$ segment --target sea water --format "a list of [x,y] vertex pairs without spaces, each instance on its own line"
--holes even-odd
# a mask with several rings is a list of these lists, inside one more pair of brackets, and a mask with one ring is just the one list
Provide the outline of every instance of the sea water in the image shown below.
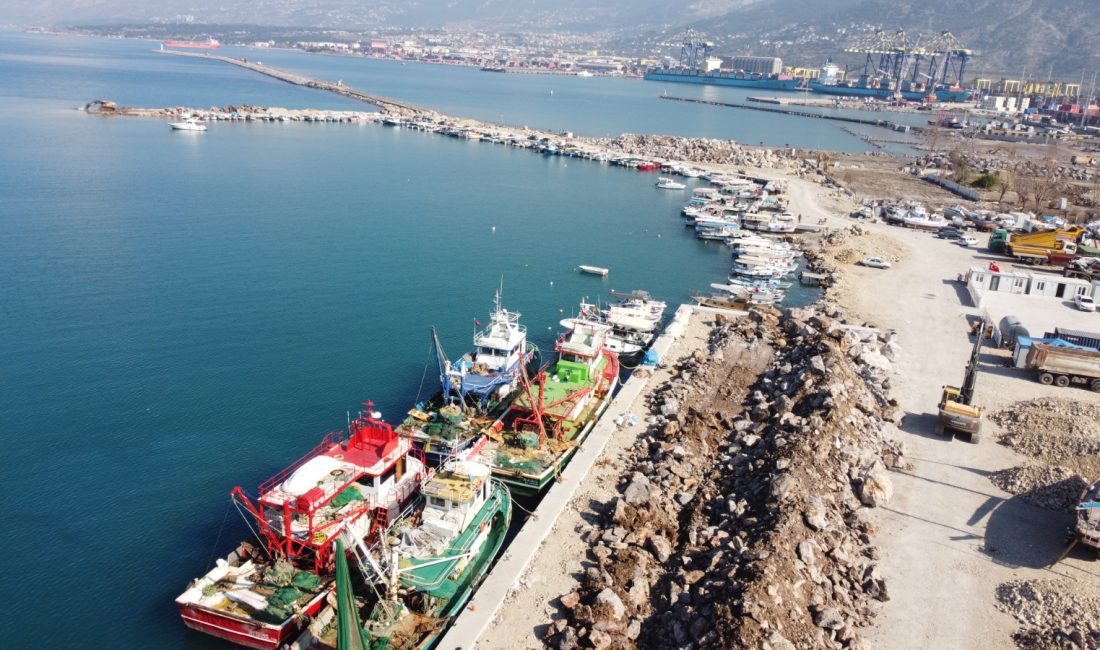
[[[561,320],[583,299],[607,300],[610,290],[645,289],[674,306],[725,277],[730,265],[729,249],[697,240],[677,216],[688,193],[656,190],[655,175],[595,163],[375,125],[216,123],[205,133],[174,132],[160,119],[90,116],[76,107],[99,98],[136,106],[252,104],[361,110],[341,97],[295,87],[232,67],[155,54],[148,43],[76,37],[0,34],[0,408],[4,468],[0,480],[6,539],[1,557],[6,647],[227,647],[183,628],[172,599],[249,533],[227,496],[234,484],[250,490],[338,428],[369,398],[391,423],[437,386],[435,359],[430,356],[430,327],[437,326],[445,350],[454,357],[468,350],[476,319],[485,324],[495,292],[503,285],[503,304],[522,313],[532,341],[549,351]],[[579,263],[609,267],[607,279],[577,273]],[[441,85],[455,71],[436,68]]]

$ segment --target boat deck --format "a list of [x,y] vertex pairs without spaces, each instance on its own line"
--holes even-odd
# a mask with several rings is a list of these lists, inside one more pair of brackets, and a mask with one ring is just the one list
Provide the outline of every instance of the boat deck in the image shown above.
[[[563,425],[570,425],[568,415],[575,406],[575,400],[566,400],[570,395],[591,387],[599,384],[588,381],[568,381],[560,380],[557,375],[551,374],[545,382],[543,404],[555,404],[544,410],[545,415],[555,419],[563,420]],[[531,411],[531,402],[526,391],[522,391],[513,402],[515,407],[527,411]],[[607,368],[609,361],[605,354],[601,354],[601,360],[596,364],[595,372],[600,379]],[[531,394],[537,394],[537,387],[531,386]],[[582,421],[584,418],[575,418]],[[571,438],[571,433],[566,435]]]

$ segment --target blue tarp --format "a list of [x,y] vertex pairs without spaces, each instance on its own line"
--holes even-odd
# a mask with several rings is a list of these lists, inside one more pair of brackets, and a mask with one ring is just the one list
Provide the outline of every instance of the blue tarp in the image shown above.
[[1057,347],[1062,347],[1088,350],[1089,348],[1071,343],[1059,338],[1040,338],[1036,337],[1020,336],[1017,340],[1017,346],[1022,347],[1030,347],[1035,343],[1040,343]]
[[654,350],[650,349],[646,350],[642,359],[642,365],[655,366],[659,363],[659,354]]

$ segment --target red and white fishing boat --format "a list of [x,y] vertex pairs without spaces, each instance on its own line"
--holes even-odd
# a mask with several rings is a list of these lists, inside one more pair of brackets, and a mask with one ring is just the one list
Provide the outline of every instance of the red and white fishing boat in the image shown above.
[[248,512],[245,519],[256,535],[258,545],[246,542],[191,585],[175,600],[187,627],[251,648],[273,650],[296,637],[320,610],[333,587],[335,542],[338,537],[368,544],[379,537],[412,504],[427,474],[422,457],[409,439],[398,436],[391,426],[372,413],[369,402],[367,412],[350,423],[346,431],[329,433],[315,449],[259,486],[258,497],[254,503],[239,486],[233,489],[231,498]]

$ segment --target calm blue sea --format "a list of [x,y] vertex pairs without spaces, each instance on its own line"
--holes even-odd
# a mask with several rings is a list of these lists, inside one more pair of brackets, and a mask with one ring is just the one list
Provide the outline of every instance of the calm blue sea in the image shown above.
[[[100,97],[135,106],[252,104],[326,108],[363,108],[337,97],[287,85],[233,67],[157,55],[146,42],[0,33],[0,444],[4,449],[0,493],[6,525],[1,565],[6,647],[224,648],[184,629],[172,601],[185,585],[247,534],[227,495],[235,483],[250,488],[304,452],[369,398],[393,421],[435,385],[429,354],[429,327],[437,325],[446,349],[457,356],[467,348],[475,319],[484,321],[503,278],[505,306],[519,311],[539,346],[549,350],[557,321],[583,297],[606,300],[609,290],[643,288],[675,304],[724,277],[730,263],[727,250],[695,240],[676,216],[684,194],[654,190],[655,175],[374,125],[214,124],[207,133],[172,133],[161,120],[88,116],[75,108]],[[366,88],[427,105],[437,87],[440,109],[479,116],[505,109],[511,122],[557,119],[577,131],[613,128],[615,116],[582,108],[608,104],[630,125],[617,130],[680,130],[685,114],[670,115],[671,102],[650,99],[640,82],[558,78],[553,101],[570,102],[568,108],[539,113],[536,86],[551,80],[428,66],[406,66],[284,54],[305,70],[359,84],[352,68],[390,80],[388,86]],[[837,135],[823,122],[806,119],[808,136],[831,142]],[[573,269],[582,262],[611,268],[607,280],[580,275]],[[400,76],[416,74],[421,94],[401,92]],[[698,119],[734,119],[733,113],[700,110]],[[493,86],[482,94],[472,81]]]

